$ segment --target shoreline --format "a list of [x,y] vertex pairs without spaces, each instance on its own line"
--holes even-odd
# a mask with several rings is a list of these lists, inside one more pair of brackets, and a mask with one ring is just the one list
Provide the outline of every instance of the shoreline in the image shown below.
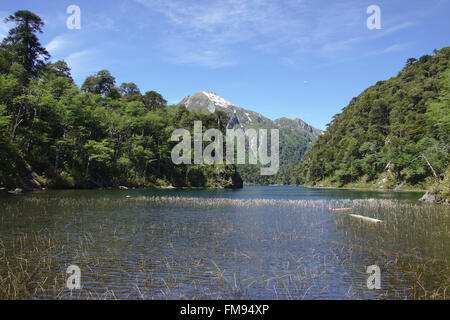
[[[171,185],[169,186],[139,186],[135,187],[119,186],[99,188],[20,188],[8,189],[4,187],[0,188],[0,194],[21,194],[30,192],[41,191],[73,190],[129,190],[146,189],[150,190],[154,189],[159,190],[159,189],[168,190],[211,190],[230,189],[235,190],[232,188],[208,187],[176,187]],[[265,186],[270,187],[299,187],[311,189],[347,190],[363,191],[384,192],[393,192],[397,193],[408,192],[425,193],[428,191],[424,189],[395,190],[393,189],[375,189],[369,188],[347,187],[327,187],[323,186],[301,185],[290,185],[272,184],[268,185],[258,184],[251,184],[245,185],[243,187]]]
[[[202,187],[176,187],[169,185],[171,186],[132,187],[120,186],[100,188],[66,188],[54,189],[46,188],[36,189],[38,188],[28,189],[17,188],[14,190],[8,190],[2,186],[0,189],[0,195],[7,195],[12,196],[23,195],[27,193],[43,191],[70,190],[120,190],[124,191],[129,190],[217,190],[224,189],[235,190],[244,188],[245,185],[240,188]],[[310,189],[338,190],[359,191],[381,192],[400,193],[405,193],[410,192],[423,194],[421,198],[417,201],[435,204],[450,205],[450,201],[442,197],[438,194],[432,194],[425,190],[418,189],[410,190],[379,189],[362,188],[352,187],[326,187],[302,185],[297,186],[289,185],[247,185],[247,187],[256,186],[279,187],[298,187]]]
[[418,193],[425,192],[426,194],[427,190],[425,189],[413,189],[403,190],[387,189],[389,188],[383,189],[378,188],[376,189],[369,188],[347,187],[326,187],[312,186],[302,185],[302,187],[314,189],[327,189],[348,190],[353,190],[381,192],[387,191],[392,192],[399,192],[397,193],[406,192],[416,192]]
[[236,190],[240,188],[231,188],[209,187],[186,187],[164,186],[143,186],[135,187],[117,186],[114,187],[94,188],[21,188],[19,187],[14,189],[0,188],[0,195],[22,195],[28,193],[43,191],[80,191],[87,190],[85,191],[94,190],[98,191],[113,190],[120,190],[124,191],[129,190],[221,190],[223,189]]

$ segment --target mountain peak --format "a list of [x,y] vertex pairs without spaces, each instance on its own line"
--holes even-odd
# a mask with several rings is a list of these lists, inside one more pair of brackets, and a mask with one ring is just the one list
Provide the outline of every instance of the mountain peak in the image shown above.
[[232,103],[226,100],[215,93],[215,92],[202,91],[198,93],[200,93],[204,95],[217,106],[223,107],[226,108],[229,106],[234,106]]
[[[204,91],[200,91],[191,96],[187,96],[181,100],[180,104],[190,111],[202,112],[209,114],[218,111],[225,112],[230,118],[227,128],[257,129],[278,129],[280,140],[280,168],[286,168],[290,166],[298,164],[304,154],[323,132],[311,126],[302,120],[297,118],[296,119],[282,118],[274,120],[269,119],[254,111],[242,108],[235,105],[213,92]],[[254,183],[261,182],[252,174],[252,170],[244,169],[241,174],[246,182]]]
[[237,106],[213,92],[201,91],[193,95],[184,97],[179,104],[184,105],[189,111],[199,111],[208,114],[218,111],[222,111],[228,114],[231,120],[230,119],[229,127],[233,127],[238,126],[243,127],[247,124],[256,124],[267,125],[272,122],[271,120],[254,111],[244,109]]
[[217,110],[226,109],[234,105],[230,102],[221,97],[214,92],[200,91],[191,96],[187,96],[179,103],[184,105],[188,110],[195,111],[199,111],[208,114],[213,113]]
[[242,128],[251,126],[251,127],[274,128],[282,128],[297,131],[305,134],[311,136],[313,141],[322,134],[322,131],[308,124],[299,118],[291,119],[283,117],[273,121],[254,111],[244,109],[233,104],[227,100],[221,97],[214,92],[204,91],[200,91],[191,96],[187,96],[179,103],[191,111],[199,111],[208,114],[215,112],[217,110],[227,113],[230,118],[230,122],[227,126],[231,128],[238,126]]

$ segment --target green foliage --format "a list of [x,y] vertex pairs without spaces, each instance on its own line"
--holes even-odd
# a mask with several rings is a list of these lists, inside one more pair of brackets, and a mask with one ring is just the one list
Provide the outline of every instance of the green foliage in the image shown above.
[[[279,165],[280,167],[278,173],[274,175],[266,176],[260,174],[260,168],[266,166],[259,165],[252,165],[248,164],[242,165],[238,165],[238,170],[242,177],[245,183],[259,185],[286,184],[295,184],[295,182],[291,180],[293,167],[299,163],[311,146],[310,142],[314,143],[315,139],[312,135],[308,135],[303,132],[287,127],[273,127],[279,130]],[[270,153],[270,127],[259,125],[247,125],[246,128],[253,128],[257,130],[261,128],[265,128],[268,129],[268,140],[269,144],[268,149]]]
[[12,22],[16,24],[16,26],[10,30],[7,37],[3,39],[1,46],[9,51],[11,60],[20,64],[24,67],[30,77],[36,77],[44,65],[44,61],[49,59],[49,55],[46,49],[42,47],[35,33],[42,33],[42,28],[44,24],[40,17],[26,10],[20,10],[6,18],[4,22]]
[[167,104],[167,101],[160,94],[155,91],[149,91],[147,92],[146,92],[143,98],[144,103],[148,109],[152,110],[156,110]]
[[[223,131],[228,120],[226,114],[219,112],[209,115],[192,113],[183,108],[166,105],[166,100],[157,91],[149,91],[143,97],[135,83],[123,83],[118,89],[115,85],[115,79],[108,70],[102,70],[87,78],[80,90],[72,81],[70,69],[64,61],[44,64],[34,54],[45,54],[33,32],[40,32],[43,24],[39,18],[31,13],[21,11],[9,18],[19,26],[12,30],[0,49],[0,187],[32,187],[39,183],[43,186],[55,188],[76,188],[109,187],[123,185],[138,187],[146,187],[158,185],[188,187],[235,187],[232,181],[236,175],[234,166],[174,165],[171,159],[171,150],[176,143],[169,140],[174,128],[185,128],[193,132],[193,120],[202,120],[206,128],[218,128]],[[31,36],[33,52],[24,51],[18,43],[24,31]]]
[[104,97],[118,98],[120,94],[119,95],[119,90],[115,85],[115,77],[112,76],[108,70],[99,70],[95,75],[87,77],[81,88],[82,92],[87,92],[103,96]]
[[71,71],[69,67],[65,61],[63,60],[59,60],[53,63],[49,62],[48,64],[47,62],[45,76],[50,80],[55,78],[60,77],[67,79],[72,79],[71,75]]
[[392,176],[397,185],[405,181],[410,185],[422,186],[447,179],[449,163],[450,105],[450,47],[444,47],[432,56],[426,55],[417,60],[412,58],[408,60],[406,66],[397,76],[386,81],[381,81],[366,90],[360,95],[352,100],[342,112],[336,115],[328,126],[326,133],[318,139],[312,150],[293,171],[296,184],[321,184],[328,180],[339,186],[355,184],[365,179],[373,185],[385,187],[382,177]]
[[122,83],[120,87],[119,88],[120,93],[125,100],[129,101],[140,100],[142,97],[139,89],[135,83]]

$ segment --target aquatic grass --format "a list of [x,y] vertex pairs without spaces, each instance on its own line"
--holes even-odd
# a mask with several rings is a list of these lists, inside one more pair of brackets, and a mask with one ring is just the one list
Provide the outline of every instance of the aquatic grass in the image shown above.
[[[327,298],[426,299],[448,299],[449,277],[449,212],[437,206],[379,199],[357,200],[294,200],[203,198],[185,197],[136,197],[119,199],[99,198],[85,199],[24,197],[20,203],[1,203],[0,266],[0,298],[7,299],[74,299],[78,298],[99,299],[251,299],[256,298],[293,299]],[[374,292],[364,287],[366,276],[363,266],[377,264],[382,268],[383,290]],[[71,291],[65,288],[65,268],[71,264],[78,264],[82,270],[82,291]],[[332,208],[350,208],[347,212],[383,220],[383,224],[374,225],[353,219],[346,214],[337,214]],[[194,222],[175,220],[174,207],[179,215],[189,213],[188,217],[203,216]],[[246,228],[236,222],[235,215],[246,221]],[[140,247],[139,255],[128,255],[129,251]],[[263,213],[271,216],[270,220],[262,219]],[[345,295],[336,289],[345,286]],[[158,215],[156,219],[146,219],[152,215]],[[336,236],[328,238],[331,231]]]

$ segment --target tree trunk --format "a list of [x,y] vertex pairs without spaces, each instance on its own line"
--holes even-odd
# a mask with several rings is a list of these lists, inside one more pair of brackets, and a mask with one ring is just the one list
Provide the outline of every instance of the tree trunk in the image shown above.
[[23,120],[24,119],[19,119],[21,120],[17,122],[17,120],[13,126],[12,135],[11,133],[11,138],[10,142],[13,143],[15,140],[16,135],[16,131],[18,127],[21,123]]
[[88,159],[86,168],[86,172],[85,175],[87,179],[88,176],[89,166],[90,162],[89,157]]
[[157,140],[158,153],[157,168],[157,172],[158,176],[160,175],[161,163],[161,152],[159,142],[159,137]]
[[33,136],[32,135],[37,115],[37,108],[34,108],[34,112],[32,124],[31,125],[29,137],[27,145],[26,153],[29,154],[30,148],[31,148],[32,140]]
[[13,125],[11,135],[11,139],[10,141],[11,143],[15,141],[16,133],[16,131],[19,126],[23,121],[24,120],[23,115],[24,117],[24,112],[20,106],[18,112],[13,114]]
[[439,182],[439,180],[438,176],[435,171],[434,169],[428,160],[425,155],[422,154],[421,156],[422,156],[428,165],[431,169],[433,174],[436,181],[437,182]]
[[[55,175],[57,174],[58,170],[59,155],[61,151],[62,148],[61,143],[58,143],[58,147],[56,152],[55,167],[54,172],[55,170]],[[65,139],[66,135],[66,130],[64,129],[63,137],[63,141]]]

